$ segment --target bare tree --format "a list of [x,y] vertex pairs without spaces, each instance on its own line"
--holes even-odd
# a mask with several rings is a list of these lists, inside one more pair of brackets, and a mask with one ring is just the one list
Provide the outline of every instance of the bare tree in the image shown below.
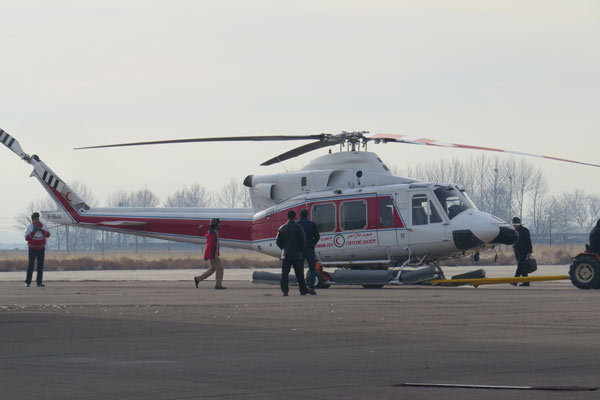
[[531,180],[531,190],[530,195],[532,207],[531,207],[533,226],[534,234],[540,234],[545,230],[545,226],[547,214],[546,209],[546,201],[547,185],[546,178],[540,170],[535,170],[532,175]]
[[211,197],[208,191],[197,183],[196,183],[188,187],[185,186],[178,190],[166,199],[165,203],[165,207],[209,207],[211,203]]
[[533,166],[529,163],[523,159],[518,162],[518,166],[515,171],[515,175],[513,178],[513,182],[515,186],[515,195],[518,208],[518,215],[522,218],[525,204],[526,196],[531,189],[532,181],[532,174]]
[[235,179],[231,179],[228,183],[221,188],[217,194],[216,199],[219,207],[230,208],[242,207],[246,208],[251,206],[249,190]]
[[130,194],[130,202],[131,206],[138,207],[156,207],[159,203],[159,199],[153,192],[146,188],[144,188],[134,192]]
[[127,207],[131,206],[131,195],[127,193],[127,192],[123,190],[119,190],[119,191],[113,193],[108,199],[108,206],[111,207]]
[[242,185],[241,190],[240,197],[240,206],[244,208],[252,208],[252,203],[249,188],[246,187]]

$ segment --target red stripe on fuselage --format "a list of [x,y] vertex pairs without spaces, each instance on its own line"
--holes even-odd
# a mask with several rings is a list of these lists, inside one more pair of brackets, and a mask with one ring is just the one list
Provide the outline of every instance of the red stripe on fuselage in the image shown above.
[[[343,202],[361,200],[367,202],[367,217],[368,225],[363,230],[375,230],[379,228],[379,200],[391,196],[347,197],[343,199],[334,199],[322,201],[313,201],[281,209],[254,220],[221,220],[219,234],[220,238],[241,241],[250,241],[272,239],[276,237],[279,227],[287,222],[287,212],[293,209],[299,217],[301,209],[308,209],[310,218],[313,205],[331,203],[335,204],[336,224],[335,232],[341,232],[340,217],[340,207]],[[201,218],[195,219],[139,217],[130,215],[116,216],[102,216],[81,214],[76,211],[61,193],[49,185],[45,183],[48,189],[77,223],[92,224],[114,231],[133,232],[189,236],[204,237],[208,230],[210,218]],[[144,226],[103,226],[101,222],[120,221],[124,220],[146,222]],[[394,228],[403,229],[404,225],[396,207],[394,207]]]
[[[69,203],[63,195],[52,187],[45,184],[55,197],[76,222],[86,224],[95,224],[99,227],[103,227],[116,232],[121,231],[162,234],[204,237],[208,230],[210,222],[210,218],[201,218],[195,219],[139,217],[131,215],[115,216],[103,216],[79,214]],[[222,239],[227,239],[243,241],[251,241],[251,233],[252,221],[248,220],[221,220],[219,234]],[[117,221],[125,220],[145,222],[147,225],[139,226],[111,226],[103,225],[102,222]]]

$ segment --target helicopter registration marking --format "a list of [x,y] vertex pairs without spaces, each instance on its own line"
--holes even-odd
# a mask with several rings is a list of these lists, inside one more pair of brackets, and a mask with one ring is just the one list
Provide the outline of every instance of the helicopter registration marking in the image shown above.
[[377,243],[375,232],[357,232],[355,233],[345,234],[341,233],[330,236],[322,236],[321,239],[315,248],[320,249],[335,247],[339,248],[353,246],[369,246]]

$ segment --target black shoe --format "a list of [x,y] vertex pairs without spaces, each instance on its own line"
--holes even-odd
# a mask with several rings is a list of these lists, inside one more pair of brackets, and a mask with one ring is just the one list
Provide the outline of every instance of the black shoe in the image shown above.
[[216,290],[220,290],[227,289],[227,288],[221,285],[216,285],[215,288]]
[[195,276],[194,279],[195,287],[198,288],[199,282],[199,281]]
[[45,287],[45,284],[41,283],[37,284],[38,287]]
[[317,293],[314,289],[310,288],[309,288],[307,292],[312,295],[316,295]]
[[523,282],[525,283],[522,283],[518,286],[525,287],[529,287],[530,285],[530,283],[528,282]]
[[287,296],[286,297],[289,295],[287,294],[289,293],[285,292],[284,291],[283,296]]

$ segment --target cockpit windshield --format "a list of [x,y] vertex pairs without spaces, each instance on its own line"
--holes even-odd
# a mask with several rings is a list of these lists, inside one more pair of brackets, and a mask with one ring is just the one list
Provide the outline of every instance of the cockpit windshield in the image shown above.
[[453,187],[438,187],[434,192],[444,210],[450,219],[454,218],[457,215],[468,209],[475,208],[474,205],[466,194],[459,190]]

